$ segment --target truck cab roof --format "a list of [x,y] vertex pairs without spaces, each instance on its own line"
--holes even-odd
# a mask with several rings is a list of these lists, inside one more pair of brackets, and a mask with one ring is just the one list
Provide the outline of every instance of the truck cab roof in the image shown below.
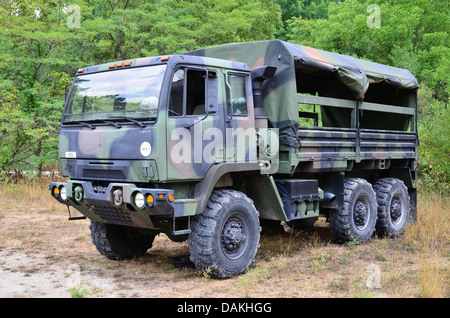
[[249,67],[244,63],[240,62],[221,59],[208,57],[204,57],[185,55],[167,55],[163,56],[145,57],[142,58],[130,59],[101,64],[78,69],[77,75],[81,75],[99,72],[117,70],[127,68],[140,67],[153,65],[166,64],[170,67],[174,67],[177,65],[183,64],[222,68],[248,72],[250,71]]

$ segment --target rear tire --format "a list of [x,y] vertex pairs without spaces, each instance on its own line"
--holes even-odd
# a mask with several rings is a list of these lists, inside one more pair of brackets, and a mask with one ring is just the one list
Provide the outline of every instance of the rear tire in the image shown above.
[[152,246],[156,234],[151,230],[143,230],[131,227],[124,226],[91,221],[90,227],[92,242],[96,247],[100,254],[107,256],[109,259],[116,260],[132,259],[145,254],[148,249]]
[[330,216],[330,229],[333,236],[337,241],[350,241],[354,240],[360,243],[368,241],[371,237],[374,231],[377,218],[377,203],[375,193],[370,183],[363,179],[359,178],[353,178],[345,180],[344,187],[344,203],[343,208],[332,212]]
[[254,206],[253,201],[244,194],[240,192],[232,190],[217,190],[212,193],[205,210],[202,214],[196,215],[191,225],[191,233],[188,242],[190,249],[190,257],[196,268],[214,278],[225,278],[245,273],[253,261],[259,247],[260,231],[259,214]]
[[379,236],[384,236],[393,238],[401,235],[404,233],[409,216],[410,206],[410,199],[407,188],[401,180],[394,178],[385,178],[379,180],[374,186],[374,191],[375,189],[378,205],[378,218],[376,226],[376,231]]

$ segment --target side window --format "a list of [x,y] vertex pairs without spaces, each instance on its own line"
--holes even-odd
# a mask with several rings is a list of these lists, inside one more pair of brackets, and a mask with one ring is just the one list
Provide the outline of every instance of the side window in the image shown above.
[[184,87],[185,71],[181,69],[175,72],[172,80],[172,84],[170,93],[169,106],[169,116],[183,116],[183,103]]
[[186,69],[188,70],[179,69],[174,74],[170,93],[169,106],[169,116],[181,116],[185,115],[189,116],[194,115],[200,115],[205,114],[206,78],[206,71],[202,70]]
[[186,115],[198,115],[205,114],[205,106],[206,84],[205,86],[206,78],[206,71],[202,70],[187,70],[187,79],[186,102]]
[[235,74],[228,74],[227,79],[227,100],[228,114],[231,115],[243,116],[247,116],[247,104],[245,84],[245,77],[241,75]]

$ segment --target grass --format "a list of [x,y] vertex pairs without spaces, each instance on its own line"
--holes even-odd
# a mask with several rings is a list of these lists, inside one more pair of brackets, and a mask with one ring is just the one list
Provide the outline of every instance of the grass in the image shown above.
[[[58,264],[64,269],[70,262],[80,264],[82,268],[94,268],[99,276],[116,280],[123,296],[132,291],[131,298],[145,292],[148,284],[154,284],[152,290],[161,290],[160,297],[355,297],[397,297],[448,298],[450,282],[448,269],[449,251],[450,198],[419,191],[417,225],[409,225],[403,236],[396,239],[374,238],[366,244],[356,244],[352,242],[337,245],[331,238],[328,226],[324,219],[319,219],[313,231],[295,231],[261,236],[261,244],[255,263],[245,275],[225,280],[205,279],[209,272],[199,273],[194,269],[179,270],[171,266],[170,256],[177,256],[188,252],[187,243],[173,243],[163,235],[158,236],[152,249],[143,257],[133,261],[121,262],[111,261],[99,255],[91,243],[86,221],[67,222],[67,209],[51,198],[48,189],[49,180],[29,180],[13,184],[0,184],[0,221],[2,228],[0,235],[0,252],[46,255],[38,271],[24,265],[20,267],[0,262],[0,269],[11,271],[22,271],[31,278]],[[72,297],[99,297],[103,292],[85,282],[68,290]],[[374,275],[373,268],[379,269],[380,288],[368,287],[368,280]],[[138,284],[139,288],[125,287],[129,284]]]
[[440,260],[448,260],[449,254],[450,212],[450,197],[443,197],[430,193],[419,195],[419,209],[417,226],[410,226],[407,230],[403,239],[408,246],[417,248],[420,255],[418,262],[419,267],[418,274],[421,292],[420,297],[449,297],[448,287],[450,282],[447,266]]
[[[395,239],[389,239],[373,237],[369,243],[361,245],[354,242],[348,242],[342,245],[334,244],[329,236],[325,235],[325,231],[318,231],[317,224],[314,232],[300,232],[287,234],[280,237],[267,236],[262,238],[260,254],[265,255],[275,254],[285,258],[283,262],[275,259],[271,260],[278,273],[287,273],[295,267],[299,277],[304,281],[311,280],[310,288],[317,290],[350,297],[401,297],[448,298],[450,282],[448,268],[449,250],[450,198],[430,193],[423,193],[419,191],[418,204],[418,219],[416,225],[408,225],[406,231],[402,237]],[[366,270],[374,265],[380,268],[381,288],[377,289],[367,287],[367,280],[370,274]],[[313,278],[318,276],[323,277],[328,281],[328,285],[321,286],[321,281]]]
[[78,284],[80,285],[71,288],[70,293],[72,298],[84,298],[84,297],[92,294],[87,288],[83,287],[82,283]]

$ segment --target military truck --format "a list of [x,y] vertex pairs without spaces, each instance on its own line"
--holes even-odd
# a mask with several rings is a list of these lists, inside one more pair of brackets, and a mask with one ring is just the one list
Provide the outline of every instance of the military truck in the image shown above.
[[373,235],[397,237],[405,231],[406,224],[414,224],[416,220],[416,173],[418,138],[417,129],[417,80],[406,70],[277,40],[227,44],[175,55],[131,59],[78,69],[65,101],[59,137],[60,170],[69,181],[51,183],[50,192],[55,199],[89,218],[92,241],[100,253],[111,259],[128,259],[144,254],[151,247],[156,235],[164,233],[173,241],[188,241],[191,260],[199,270],[207,271],[212,277],[223,278],[245,273],[257,255],[262,227],[278,227],[283,223],[295,229],[312,227],[319,217],[326,218],[335,241],[367,242]]

